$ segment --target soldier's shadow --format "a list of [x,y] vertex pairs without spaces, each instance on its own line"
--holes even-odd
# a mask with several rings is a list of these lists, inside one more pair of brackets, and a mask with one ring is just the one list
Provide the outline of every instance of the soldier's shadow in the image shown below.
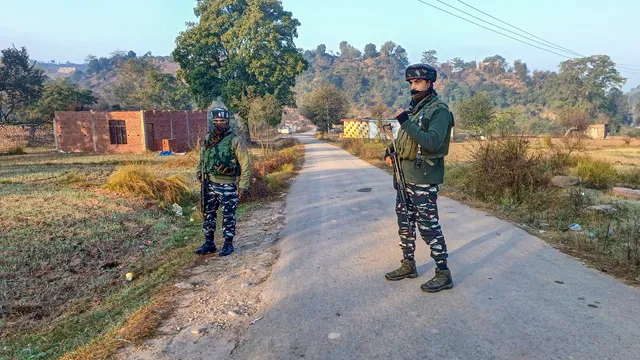
[[[513,226],[509,224],[505,224],[505,226],[491,231],[470,241],[459,247],[449,252],[448,262],[452,272],[454,283],[459,284],[463,282],[476,271],[486,266],[491,266],[491,260],[498,259],[516,245],[516,241],[510,238],[485,256],[475,261],[469,262],[466,253],[483,244],[495,239],[506,232],[514,230]],[[429,279],[434,274],[435,266],[435,261],[431,259],[424,264],[416,267],[420,276],[426,275]],[[427,245],[423,240],[422,244]]]

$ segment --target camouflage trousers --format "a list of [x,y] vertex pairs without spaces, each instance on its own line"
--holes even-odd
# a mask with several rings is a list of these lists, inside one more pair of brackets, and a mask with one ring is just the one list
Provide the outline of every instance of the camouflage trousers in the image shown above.
[[218,208],[221,207],[222,213],[222,233],[225,240],[231,240],[235,236],[236,228],[236,219],[235,214],[239,203],[236,184],[220,184],[209,181],[205,207],[205,215],[203,227],[207,236],[213,237],[217,227],[217,216]]
[[399,198],[396,201],[396,210],[399,229],[400,245],[405,259],[414,260],[415,245],[416,237],[416,224],[423,240],[430,246],[431,256],[436,262],[439,269],[447,269],[447,259],[448,255],[444,237],[440,226],[437,205],[436,203],[439,189],[437,185],[421,184],[413,184],[407,183],[408,207],[407,215],[403,213]]

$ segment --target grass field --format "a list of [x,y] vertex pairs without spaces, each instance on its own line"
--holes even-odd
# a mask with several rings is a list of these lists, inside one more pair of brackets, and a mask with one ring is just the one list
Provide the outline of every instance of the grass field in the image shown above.
[[[0,155],[0,280],[0,358],[40,359],[58,357],[124,325],[131,314],[139,314],[180,270],[198,261],[191,251],[202,242],[201,216],[194,208],[200,185],[195,177],[196,156],[189,154],[182,156],[161,157],[154,154],[133,155],[127,154],[60,154],[51,149],[26,149],[25,155]],[[173,178],[182,180],[190,192],[179,200],[185,215],[177,216],[171,209],[172,203],[148,196],[138,196],[107,190],[105,186],[115,170],[128,167],[147,169],[155,179]],[[255,181],[257,192],[250,195],[251,202],[241,205],[238,211],[240,217],[256,202],[267,200],[271,193],[282,190],[295,171],[295,163],[283,163],[279,167],[270,169]],[[301,158],[301,147],[289,142],[286,146],[287,162]],[[264,159],[253,155],[252,165],[259,166]],[[134,281],[127,282],[124,275],[129,272],[134,273]],[[281,156],[277,153],[269,157],[271,162]]]

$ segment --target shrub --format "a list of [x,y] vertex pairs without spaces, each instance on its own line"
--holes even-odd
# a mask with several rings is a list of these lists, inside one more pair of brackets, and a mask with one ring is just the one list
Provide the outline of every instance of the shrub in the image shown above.
[[610,163],[599,160],[584,158],[578,162],[577,166],[573,170],[573,174],[578,177],[589,187],[597,189],[607,189],[612,187],[618,178],[617,173]]
[[531,154],[529,150],[529,141],[523,137],[513,136],[479,143],[473,151],[472,156],[472,162],[465,180],[465,188],[472,195],[482,200],[488,200],[499,203],[506,197],[510,198],[519,203],[525,200],[528,194],[548,185],[550,174],[545,168],[541,155]]
[[546,135],[543,140],[544,144],[545,147],[550,149],[554,147],[553,140],[552,136],[550,135]]

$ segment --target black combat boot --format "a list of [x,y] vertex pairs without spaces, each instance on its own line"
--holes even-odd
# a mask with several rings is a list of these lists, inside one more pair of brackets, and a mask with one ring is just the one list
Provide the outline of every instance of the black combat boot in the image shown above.
[[395,270],[385,274],[385,279],[393,281],[400,280],[406,278],[417,278],[418,276],[417,270],[415,265],[415,261],[404,259],[400,262],[402,263],[401,267]]
[[450,270],[442,270],[436,267],[435,271],[435,275],[432,279],[425,283],[421,285],[421,289],[425,292],[429,292],[431,293],[438,292],[442,290],[449,289],[453,288],[453,283]]
[[232,244],[233,239],[225,239],[223,247],[220,252],[219,255],[220,256],[226,256],[231,254],[234,250],[233,243]]
[[206,235],[205,240],[205,241],[200,248],[194,251],[196,255],[197,254],[200,255],[204,255],[210,253],[215,253],[217,250],[216,246],[214,242],[213,235]]

